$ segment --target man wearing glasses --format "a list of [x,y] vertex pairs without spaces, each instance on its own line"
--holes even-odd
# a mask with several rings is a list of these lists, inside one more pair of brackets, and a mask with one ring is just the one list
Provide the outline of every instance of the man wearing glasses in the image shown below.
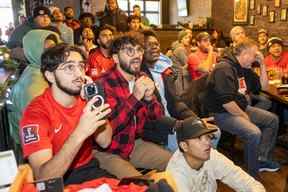
[[112,111],[108,118],[113,131],[112,141],[110,146],[104,151],[98,150],[94,155],[100,162],[101,167],[119,178],[142,175],[135,167],[140,168],[164,170],[171,156],[170,153],[159,146],[150,142],[144,141],[141,139],[144,123],[147,121],[158,119],[164,115],[163,108],[154,95],[155,86],[152,80],[140,71],[144,51],[138,40],[130,36],[124,36],[114,40],[111,50],[113,59],[116,66],[105,74],[100,80],[104,88],[107,102],[110,106]]
[[59,177],[63,177],[65,184],[75,184],[94,179],[99,177],[110,176],[107,172],[99,168],[97,162],[92,155],[92,145],[93,139],[101,147],[105,148],[110,144],[112,131],[105,118],[111,111],[107,103],[100,107],[92,109],[92,106],[96,98],[91,99],[88,103],[79,97],[82,88],[85,81],[85,66],[83,61],[84,57],[82,52],[77,48],[63,44],[59,44],[43,53],[41,60],[41,71],[50,86],[39,96],[33,100],[31,102],[24,111],[22,120],[20,122],[20,133],[22,144],[24,158],[27,158],[33,170],[34,175],[36,180]]

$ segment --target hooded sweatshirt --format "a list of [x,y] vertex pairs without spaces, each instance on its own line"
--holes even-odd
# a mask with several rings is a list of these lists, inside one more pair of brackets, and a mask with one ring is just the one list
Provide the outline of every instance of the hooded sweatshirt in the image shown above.
[[224,57],[220,61],[220,62],[216,64],[214,69],[208,78],[207,83],[207,88],[204,101],[209,111],[214,113],[218,113],[227,112],[222,105],[234,101],[235,101],[241,109],[245,111],[246,107],[247,107],[248,103],[245,96],[248,91],[247,85],[245,79],[245,69],[241,67],[240,63],[238,61],[234,55],[229,52],[227,52]]
[[41,60],[41,56],[44,51],[44,44],[45,40],[50,34],[54,34],[57,38],[59,44],[60,40],[59,35],[56,33],[51,31],[38,29],[36,30],[32,30],[26,34],[23,38],[23,48],[25,56],[29,63],[15,85],[13,87],[11,93],[11,102],[12,100],[11,112],[8,113],[9,117],[10,133],[16,144],[20,144],[19,139],[18,128],[19,124],[18,124],[22,114],[23,109],[28,105],[33,98],[42,94],[44,90],[49,86],[47,82],[42,75],[40,71]]

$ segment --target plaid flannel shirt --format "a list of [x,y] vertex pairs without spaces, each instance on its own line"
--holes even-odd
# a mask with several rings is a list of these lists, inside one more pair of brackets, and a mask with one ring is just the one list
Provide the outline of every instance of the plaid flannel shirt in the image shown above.
[[112,141],[109,147],[104,151],[119,155],[125,159],[129,159],[129,156],[132,151],[134,147],[135,139],[143,133],[143,128],[146,121],[158,119],[164,115],[164,111],[162,106],[157,100],[155,96],[151,101],[137,100],[135,96],[129,92],[129,85],[127,81],[115,67],[106,73],[103,77],[99,79],[103,86],[105,91],[105,97],[106,101],[111,107],[112,111],[108,118],[112,127],[113,131]]

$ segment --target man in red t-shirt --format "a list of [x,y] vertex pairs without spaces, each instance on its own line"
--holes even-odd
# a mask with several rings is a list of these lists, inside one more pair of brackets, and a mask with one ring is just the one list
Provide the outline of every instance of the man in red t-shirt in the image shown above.
[[274,73],[272,72],[274,74],[279,73],[279,74],[288,72],[288,51],[284,51],[283,48],[283,41],[281,38],[277,37],[272,37],[268,40],[267,45],[267,47],[269,54],[265,57],[264,62],[266,65],[268,71],[274,71]]
[[37,97],[28,105],[23,114],[23,118],[20,122],[20,134],[24,157],[28,159],[34,173],[35,179],[44,179],[58,177],[63,177],[65,184],[74,184],[104,176],[109,176],[109,174],[98,167],[96,160],[92,157],[92,144],[93,138],[100,147],[105,148],[111,143],[112,131],[109,125],[104,118],[111,110],[107,103],[101,107],[91,109],[96,97],[87,103],[79,97],[82,86],[84,82],[85,66],[83,61],[84,57],[81,51],[77,48],[69,46],[65,44],[61,44],[48,50],[42,56],[42,60],[41,71],[50,85],[43,94]]
[[198,48],[196,52],[190,54],[187,62],[188,64],[188,68],[190,75],[193,80],[198,79],[206,74],[213,69],[213,64],[216,64],[216,54],[213,50],[213,48],[210,42],[210,35],[206,32],[200,32],[196,37],[197,44]]
[[92,50],[88,58],[87,65],[87,70],[86,74],[92,78],[94,80],[95,80],[103,74],[114,66],[114,62],[110,53],[110,46],[113,39],[113,34],[114,30],[112,26],[107,25],[103,25],[99,30],[96,35],[97,42],[98,48]]

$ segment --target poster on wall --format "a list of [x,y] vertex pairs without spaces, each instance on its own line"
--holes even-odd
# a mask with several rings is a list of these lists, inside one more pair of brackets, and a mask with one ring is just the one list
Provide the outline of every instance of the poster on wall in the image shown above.
[[274,23],[275,21],[275,11],[270,11],[269,14],[269,21],[270,23]]
[[283,8],[282,10],[281,8],[280,17],[280,21],[286,21],[287,19],[287,8]]
[[234,10],[233,23],[238,25],[241,24],[247,24],[248,18],[248,0],[236,0],[238,1],[234,1]]
[[281,0],[275,0],[275,2],[274,6],[278,8],[278,6],[279,8],[281,4]]
[[263,5],[262,10],[262,16],[268,16],[268,6],[267,5]]
[[249,8],[250,10],[254,10],[255,8],[255,0],[250,0],[249,3]]
[[261,4],[258,4],[256,9],[256,13],[257,15],[261,15]]
[[255,16],[253,15],[251,15],[249,19],[249,25],[255,25]]

